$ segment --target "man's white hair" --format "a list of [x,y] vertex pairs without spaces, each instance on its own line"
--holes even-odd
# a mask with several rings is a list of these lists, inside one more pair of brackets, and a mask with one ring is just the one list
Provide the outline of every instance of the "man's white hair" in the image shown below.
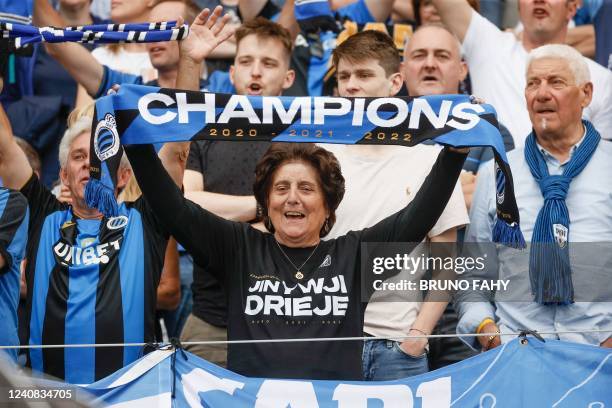
[[557,58],[566,61],[577,85],[581,85],[590,82],[590,72],[587,64],[582,55],[574,48],[570,46],[562,44],[548,44],[534,49],[529,53],[527,61],[527,72],[532,62],[540,59],[551,58]]
[[[69,127],[65,132],[60,142],[59,149],[59,159],[60,167],[63,168],[66,166],[71,145],[76,138],[84,132],[91,133],[92,120],[92,116],[82,116]],[[124,151],[121,159],[120,166],[122,168],[131,168],[131,166]]]

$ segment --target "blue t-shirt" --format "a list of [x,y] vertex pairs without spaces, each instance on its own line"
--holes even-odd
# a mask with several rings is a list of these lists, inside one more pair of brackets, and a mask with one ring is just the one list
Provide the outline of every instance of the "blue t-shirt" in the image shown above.
[[[0,271],[0,345],[7,346],[19,346],[17,310],[19,299],[21,274],[20,273],[20,266],[23,259],[26,247],[28,219],[28,210],[27,201],[23,195],[16,191],[0,188],[0,253],[4,259],[6,265]],[[17,360],[17,349],[5,350],[11,358]]]

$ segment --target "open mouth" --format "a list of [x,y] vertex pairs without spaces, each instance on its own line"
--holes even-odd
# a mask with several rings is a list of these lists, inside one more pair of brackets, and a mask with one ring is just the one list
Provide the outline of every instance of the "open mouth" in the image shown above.
[[533,13],[534,17],[539,18],[543,18],[548,17],[549,14],[548,13],[545,9],[541,8],[535,8],[533,11]]
[[247,88],[249,95],[260,95],[262,92],[262,86],[258,83],[250,83]]
[[422,79],[423,82],[438,82],[438,78],[436,76],[428,75],[426,77],[425,75]]
[[285,217],[290,220],[300,220],[305,218],[305,214],[297,211],[288,211],[284,213],[284,215]]
[[550,108],[538,108],[540,109],[536,109],[536,113],[541,114],[555,113],[556,111],[554,109]]

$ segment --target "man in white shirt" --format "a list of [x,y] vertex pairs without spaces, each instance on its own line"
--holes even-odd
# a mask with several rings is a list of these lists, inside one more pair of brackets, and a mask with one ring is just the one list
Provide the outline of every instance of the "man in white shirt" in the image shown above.
[[[574,16],[577,6],[575,0],[519,0],[519,15],[524,28],[521,40],[517,39],[514,34],[503,32],[471,8],[466,0],[433,0],[443,21],[462,42],[465,57],[470,69],[473,93],[495,107],[498,113],[498,120],[509,128],[517,147],[523,146],[525,138],[531,132],[531,124],[524,102],[525,76],[527,55],[529,51],[543,45],[565,42],[568,21]],[[612,135],[612,72],[585,57],[594,86],[593,102],[583,111],[583,117],[591,121],[597,130],[605,137]]]
[[[457,330],[458,334],[476,333],[488,335],[476,338],[464,337],[465,342],[476,349],[488,350],[512,339],[511,333],[527,328],[541,332],[544,338],[612,347],[612,311],[609,286],[610,257],[608,243],[612,241],[612,205],[610,195],[612,179],[601,176],[612,172],[612,144],[600,139],[604,134],[594,129],[589,121],[581,119],[583,109],[591,102],[595,87],[590,80],[588,69],[581,55],[569,46],[554,44],[534,49],[530,54],[526,76],[525,101],[534,130],[527,138],[525,146],[509,153],[508,160],[515,182],[515,193],[521,220],[521,229],[527,242],[532,244],[527,251],[493,246],[491,234],[496,211],[494,201],[486,195],[493,197],[495,172],[491,162],[481,170],[470,214],[471,222],[464,241],[478,243],[483,248],[497,248],[488,252],[487,268],[482,272],[470,271],[465,278],[495,278],[509,282],[508,290],[489,293],[481,290],[461,291],[457,293],[457,308],[460,318]],[[556,275],[548,274],[545,268],[554,266]],[[566,214],[553,219],[551,208],[558,214]]]
[[[346,183],[345,197],[336,211],[337,220],[328,237],[333,238],[344,234],[350,230],[365,228],[398,211],[413,199],[437,158],[440,147],[420,144],[411,148],[381,145],[326,145],[325,148],[331,150],[339,160]],[[403,80],[400,70],[400,58],[392,40],[388,35],[375,31],[366,31],[352,36],[335,49],[333,56],[333,62],[337,70],[338,88],[339,94],[344,97],[392,97],[400,90]],[[389,298],[389,292],[375,292],[366,308],[364,332],[368,335],[390,339],[430,334],[444,310],[447,302],[422,301],[420,293],[404,293],[399,300]],[[363,372],[365,380],[391,380],[428,372],[427,338],[411,338],[403,341],[383,340],[368,340],[364,346],[363,359]],[[458,183],[442,215],[427,237],[430,242],[456,242],[456,229],[469,222],[461,188]],[[466,72],[464,67],[456,76],[463,78]],[[459,82],[457,78],[454,94]],[[418,274],[426,272],[421,269]]]

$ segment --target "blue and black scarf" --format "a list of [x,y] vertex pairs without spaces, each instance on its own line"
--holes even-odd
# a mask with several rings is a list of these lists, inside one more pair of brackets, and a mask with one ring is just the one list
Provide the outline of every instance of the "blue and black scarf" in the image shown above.
[[9,44],[9,49],[18,49],[30,44],[44,42],[54,43],[69,42],[92,43],[102,44],[106,43],[157,42],[176,40],[180,40],[187,37],[189,28],[185,25],[177,27],[175,21],[166,22],[127,24],[103,24],[62,28],[48,27],[35,27],[30,25],[6,22],[0,22],[0,38]]
[[118,94],[100,98],[96,103],[91,143],[91,177],[86,189],[86,202],[107,215],[113,215],[117,210],[115,199],[116,174],[122,153],[121,144],[145,144],[199,140],[294,142],[355,144],[378,144],[412,146],[432,138],[438,143],[457,147],[488,146],[493,147],[495,160],[503,179],[497,185],[497,218],[493,240],[522,249],[525,244],[519,225],[519,215],[514,195],[512,176],[507,160],[494,109],[489,105],[473,104],[466,95],[438,95],[416,98],[403,97],[377,98],[299,97],[259,97],[195,92],[134,85],[125,85]]
[[537,216],[531,242],[529,268],[530,282],[535,301],[541,304],[569,304],[573,302],[574,295],[569,254],[569,238],[571,221],[566,203],[567,194],[572,180],[581,173],[592,157],[601,139],[600,135],[590,122],[583,121],[586,132],[584,138],[578,147],[573,153],[570,160],[565,166],[562,175],[550,175],[544,156],[536,144],[536,138],[533,132],[526,139],[524,152],[526,161],[534,178],[538,183],[544,199],[544,203]]

